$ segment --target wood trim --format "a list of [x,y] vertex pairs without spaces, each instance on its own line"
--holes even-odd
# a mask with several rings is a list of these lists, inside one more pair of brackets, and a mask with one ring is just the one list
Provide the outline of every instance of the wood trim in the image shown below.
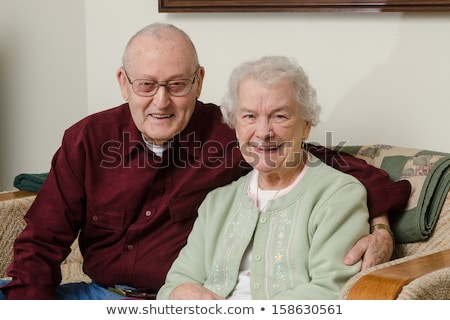
[[388,1],[384,0],[318,0],[314,1],[308,0],[248,0],[244,1],[234,0],[159,0],[159,12],[322,12],[337,12],[342,11],[365,12],[429,12],[450,11],[450,0],[392,0]]
[[405,285],[406,285],[415,279],[432,272],[444,268],[450,267],[450,248],[439,252],[410,260],[373,271],[363,276],[354,284],[346,298],[348,300],[395,300]]
[[6,201],[10,200],[23,198],[37,195],[37,194],[38,193],[20,190],[19,190],[17,191],[13,191],[2,193],[0,193],[0,201]]

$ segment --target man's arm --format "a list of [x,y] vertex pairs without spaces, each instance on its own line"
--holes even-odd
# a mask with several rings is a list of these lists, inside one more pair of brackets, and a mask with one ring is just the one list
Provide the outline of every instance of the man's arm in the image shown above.
[[[67,141],[66,134],[62,144],[52,159],[52,165],[48,176],[32,205],[24,218],[27,223],[25,228],[15,241],[14,248],[14,257],[7,274],[12,277],[12,281],[2,287],[3,294],[9,299],[24,299],[33,300],[54,299],[55,288],[61,283],[61,272],[60,265],[70,252],[70,246],[76,237],[79,226],[84,218],[82,204],[83,184],[75,181],[81,181],[80,174],[84,155],[72,140]],[[80,207],[75,209],[68,203],[77,203]]]
[[[394,246],[394,240],[389,228],[389,220],[388,213],[402,210],[407,205],[411,190],[411,186],[408,180],[391,181],[389,175],[384,171],[368,164],[363,160],[346,153],[336,151],[320,146],[308,144],[308,150],[325,163],[340,171],[351,175],[358,179],[365,187],[367,191],[367,203],[369,210],[370,217],[369,221],[371,228],[371,234],[359,240],[346,256],[344,260],[346,264],[351,265],[363,258],[362,269],[364,269],[390,260]],[[387,227],[381,228],[377,227],[373,229],[374,225],[384,225]]]
[[308,151],[324,162],[328,165],[340,171],[351,175],[358,179],[365,187],[367,191],[367,202],[371,219],[377,216],[392,212],[397,212],[404,209],[408,201],[411,190],[411,186],[408,180],[391,181],[388,173],[383,170],[368,164],[363,160],[341,151],[335,151],[322,146],[307,144]]

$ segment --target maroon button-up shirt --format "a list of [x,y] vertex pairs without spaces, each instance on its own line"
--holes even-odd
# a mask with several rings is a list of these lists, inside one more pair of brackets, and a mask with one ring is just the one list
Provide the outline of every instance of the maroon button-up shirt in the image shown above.
[[84,271],[96,282],[104,286],[124,284],[134,287],[141,291],[157,291],[164,281],[167,271],[185,243],[197,214],[198,206],[209,191],[232,181],[250,169],[242,159],[236,145],[234,132],[222,122],[219,107],[198,102],[191,120],[185,130],[171,142],[170,146],[160,158],[148,149],[134,124],[127,104],[89,116],[66,131],[60,148],[55,154],[48,177],[26,216],[27,226],[16,242],[13,263],[8,272],[14,279],[8,287],[3,289],[8,298],[52,298],[55,288],[60,282],[60,264],[69,252],[69,246],[77,236],[80,229],[79,242],[84,258]]
[[[68,255],[70,246],[79,233],[79,244],[84,257],[84,272],[103,287],[122,284],[134,287],[141,291],[157,291],[163,283],[167,272],[180,249],[184,246],[197,214],[197,208],[210,190],[231,182],[250,170],[236,147],[235,133],[223,123],[219,109],[216,105],[197,103],[193,116],[186,129],[173,140],[160,159],[146,147],[139,132],[134,124],[127,104],[86,117],[66,131],[61,146],[56,153],[47,179],[26,216],[27,226],[15,242],[13,262],[9,269],[9,274],[14,279],[1,289],[8,299],[53,299],[56,286],[61,282],[60,264]],[[359,178],[368,188],[370,198],[375,205],[378,199],[382,199],[382,206],[370,208],[377,214],[405,204],[409,195],[404,186],[392,183],[386,173],[352,157],[335,154],[324,148],[314,147],[311,152],[338,168]],[[401,198],[385,200],[384,189],[396,193]],[[330,161],[337,156],[342,161]]]

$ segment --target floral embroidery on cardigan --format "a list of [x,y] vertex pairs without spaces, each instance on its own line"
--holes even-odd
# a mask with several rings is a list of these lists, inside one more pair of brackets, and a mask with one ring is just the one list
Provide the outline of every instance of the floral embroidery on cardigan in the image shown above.
[[230,287],[230,283],[234,285],[235,279],[237,276],[233,270],[229,270],[230,263],[229,261],[232,257],[233,253],[232,253],[235,248],[240,246],[241,241],[243,241],[242,236],[246,234],[245,231],[254,219],[247,209],[239,208],[232,212],[230,212],[230,223],[226,223],[221,237],[225,238],[227,241],[220,241],[221,245],[219,247],[215,256],[211,275],[210,276],[205,284],[205,287],[210,288],[214,288],[216,292],[222,292]]
[[273,243],[269,248],[270,254],[267,260],[267,262],[269,269],[269,274],[271,274],[271,279],[267,285],[269,290],[274,294],[278,292],[286,290],[291,287],[291,282],[287,275],[289,275],[292,268],[292,261],[289,260],[290,238],[286,238],[286,234],[293,234],[289,231],[292,227],[292,220],[288,215],[286,210],[271,213],[271,221],[269,237],[270,238],[269,243]]

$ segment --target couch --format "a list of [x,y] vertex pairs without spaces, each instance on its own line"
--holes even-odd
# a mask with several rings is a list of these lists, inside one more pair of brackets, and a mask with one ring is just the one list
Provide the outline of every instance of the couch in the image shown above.
[[[382,145],[336,147],[388,172],[392,180],[405,179],[411,181],[412,191],[407,206],[403,212],[390,213],[391,225],[397,241],[391,261],[362,271],[350,279],[341,291],[339,299],[450,299],[450,163],[450,154],[432,151]],[[37,194],[20,190],[0,193],[0,278],[6,277],[6,270],[12,258],[12,247],[15,238],[25,226],[23,217]],[[72,246],[72,251],[61,267],[63,276],[62,283],[77,281],[90,281],[89,277],[82,272],[82,258],[76,241]]]

